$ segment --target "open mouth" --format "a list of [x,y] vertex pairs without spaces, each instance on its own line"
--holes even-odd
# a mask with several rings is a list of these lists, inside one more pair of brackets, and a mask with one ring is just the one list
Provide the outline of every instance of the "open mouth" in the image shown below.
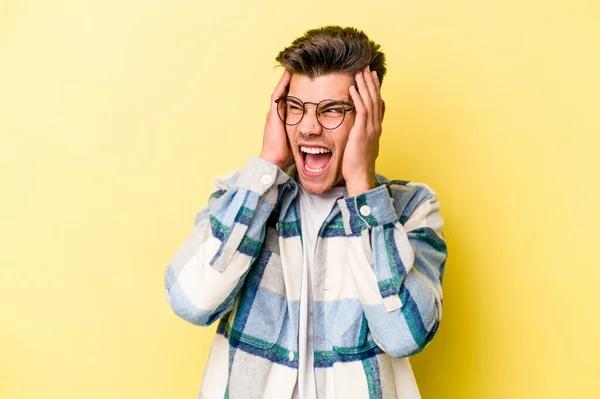
[[332,153],[328,148],[313,146],[300,146],[300,150],[302,157],[303,163],[302,167],[305,174],[315,176],[319,175],[325,171],[332,157]]

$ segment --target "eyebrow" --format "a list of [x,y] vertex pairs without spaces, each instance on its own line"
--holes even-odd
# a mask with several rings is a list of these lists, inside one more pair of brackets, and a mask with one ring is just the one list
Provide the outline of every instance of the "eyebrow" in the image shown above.
[[[346,98],[339,99],[325,98],[327,99],[323,99],[320,101],[324,101],[326,100],[338,102],[346,104],[352,106],[353,104],[350,99]],[[304,101],[295,96],[289,95],[288,94],[288,98],[295,101],[298,100],[304,103],[307,101]],[[311,102],[309,101],[309,103],[313,103]]]

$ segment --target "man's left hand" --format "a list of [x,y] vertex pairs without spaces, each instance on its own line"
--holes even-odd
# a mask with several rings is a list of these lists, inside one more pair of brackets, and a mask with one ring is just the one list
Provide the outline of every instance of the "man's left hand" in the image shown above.
[[381,135],[384,106],[381,96],[379,80],[375,71],[370,71],[369,66],[356,74],[355,78],[358,91],[355,86],[350,86],[350,94],[353,100],[356,111],[356,116],[354,124],[349,134],[343,157],[342,172],[348,192],[348,196],[354,196],[367,191],[375,187],[375,162],[379,152],[379,140]]

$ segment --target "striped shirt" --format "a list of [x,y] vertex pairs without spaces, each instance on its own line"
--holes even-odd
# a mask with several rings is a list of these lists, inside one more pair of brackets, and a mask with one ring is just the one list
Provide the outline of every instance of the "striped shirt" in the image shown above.
[[[318,233],[313,268],[313,333],[315,378],[318,399],[351,398],[401,398],[406,390],[398,376],[398,367],[405,367],[404,358],[421,352],[436,334],[442,315],[442,281],[447,254],[439,203],[434,192],[425,184],[385,178],[378,174],[376,188],[356,196],[339,199]],[[298,377],[299,306],[302,276],[302,242],[301,225],[295,199],[298,192],[297,175],[293,166],[285,174],[276,165],[252,156],[244,169],[217,180],[207,208],[197,214],[192,231],[175,254],[165,272],[165,287],[168,300],[175,314],[196,325],[205,326],[218,320],[217,333],[214,338],[199,395],[200,399],[243,398],[290,399]]]

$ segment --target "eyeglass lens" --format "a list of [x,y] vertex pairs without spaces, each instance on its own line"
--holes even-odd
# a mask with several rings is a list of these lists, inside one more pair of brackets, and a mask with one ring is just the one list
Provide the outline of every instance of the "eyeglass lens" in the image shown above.
[[[345,114],[344,104],[333,100],[325,100],[320,102],[316,111],[317,115],[317,119],[323,128],[331,130],[337,128],[343,122]],[[278,106],[278,114],[281,120],[285,122],[288,125],[295,125],[299,123],[306,112],[306,105],[299,100],[287,97],[279,101]]]

